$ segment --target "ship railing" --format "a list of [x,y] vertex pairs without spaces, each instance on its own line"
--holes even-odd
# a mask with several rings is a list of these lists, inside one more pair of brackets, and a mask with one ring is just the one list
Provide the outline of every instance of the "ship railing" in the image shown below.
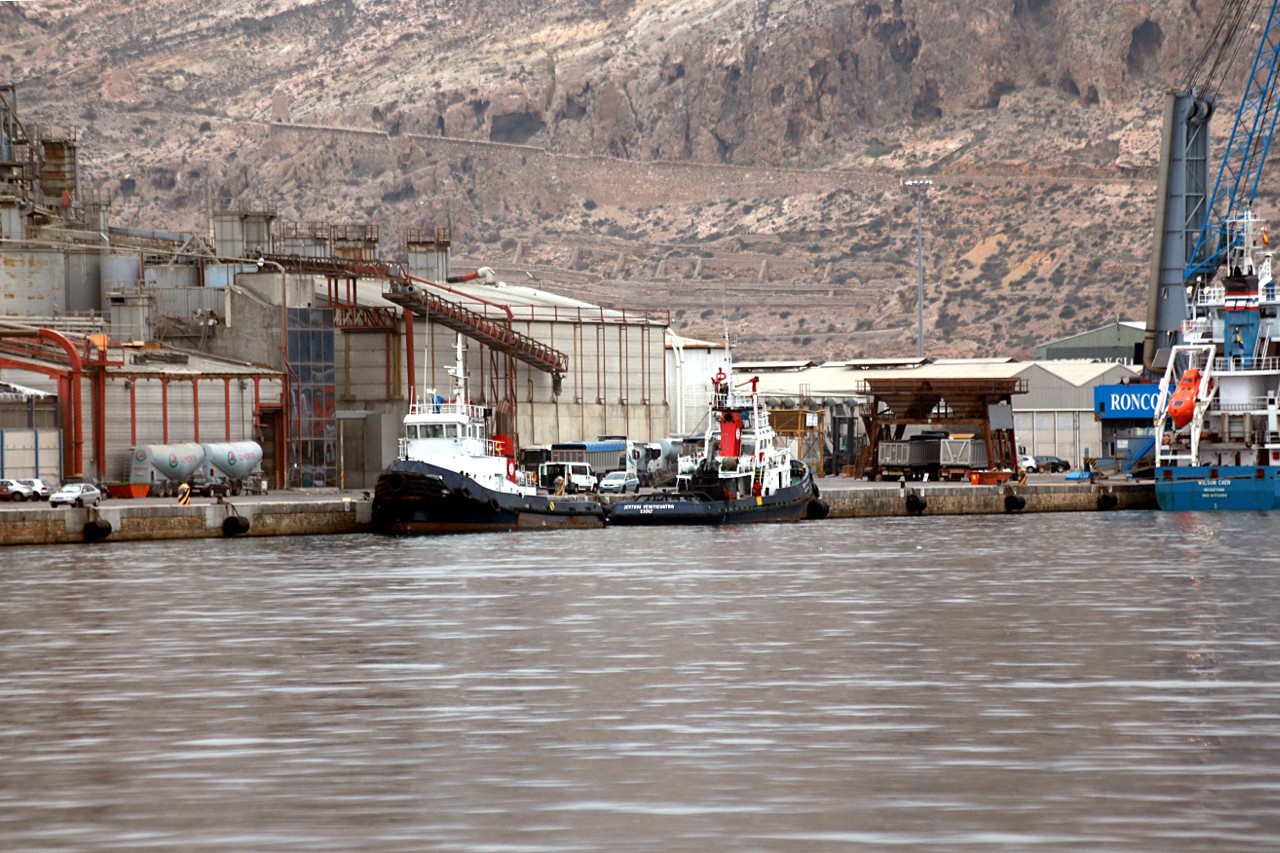
[[1181,333],[1185,339],[1196,337],[1204,337],[1212,334],[1212,320],[1206,317],[1183,320],[1181,327]]
[[1227,403],[1222,403],[1220,397],[1216,397],[1208,408],[1209,413],[1223,413],[1234,414],[1249,412],[1265,413],[1268,403],[1266,396],[1255,396],[1246,400]]
[[1213,366],[1214,372],[1219,373],[1235,371],[1280,371],[1280,357],[1218,357],[1214,359]]
[[1224,285],[1208,285],[1200,288],[1196,294],[1194,304],[1199,307],[1221,306],[1225,303],[1226,291]]
[[410,404],[409,415],[426,415],[430,414],[453,415],[461,415],[470,420],[483,420],[485,416],[485,407],[467,403],[462,404],[445,402],[417,401]]

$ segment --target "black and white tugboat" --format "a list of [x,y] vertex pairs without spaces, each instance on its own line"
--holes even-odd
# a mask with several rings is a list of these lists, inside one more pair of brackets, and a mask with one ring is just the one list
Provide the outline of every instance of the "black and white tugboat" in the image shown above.
[[537,494],[536,487],[524,481],[512,457],[503,454],[489,436],[485,408],[467,402],[464,348],[460,334],[456,343],[456,364],[446,370],[454,379],[452,403],[429,391],[422,401],[411,403],[399,442],[399,455],[377,479],[372,507],[372,524],[376,531],[394,534],[430,534],[560,528],[603,528],[606,510],[598,501]]
[[758,376],[736,387],[732,375],[732,363],[726,341],[726,364],[712,378],[713,392],[709,407],[708,424],[701,448],[697,454],[680,458],[676,489],[654,493],[614,504],[608,517],[610,525],[728,524],[794,521],[825,518],[829,512],[806,464],[795,457],[793,444],[781,440],[770,424],[768,412],[758,396]]

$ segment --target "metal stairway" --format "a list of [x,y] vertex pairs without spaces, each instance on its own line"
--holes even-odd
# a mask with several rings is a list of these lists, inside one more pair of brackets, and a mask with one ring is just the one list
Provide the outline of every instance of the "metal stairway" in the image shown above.
[[378,278],[385,280],[389,285],[383,294],[384,298],[417,316],[430,316],[433,321],[475,340],[496,351],[504,353],[541,371],[559,377],[568,371],[568,360],[565,354],[513,329],[508,323],[497,322],[482,314],[430,292],[423,285],[434,283],[405,274],[398,266],[381,261],[339,258],[314,258],[302,256],[269,254],[263,255],[260,264],[269,263],[294,273],[315,274],[329,277]]

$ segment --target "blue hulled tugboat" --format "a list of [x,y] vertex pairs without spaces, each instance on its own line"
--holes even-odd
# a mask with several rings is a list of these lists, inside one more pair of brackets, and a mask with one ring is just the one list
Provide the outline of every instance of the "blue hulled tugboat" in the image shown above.
[[372,509],[372,524],[376,531],[394,534],[429,534],[557,528],[601,528],[605,522],[605,509],[598,501],[537,494],[535,486],[525,482],[512,457],[503,454],[489,435],[484,408],[467,402],[463,342],[458,336],[456,365],[447,369],[454,381],[453,402],[447,402],[430,391],[423,402],[412,403],[404,421],[398,456],[377,479]]
[[821,499],[808,467],[794,457],[793,445],[781,441],[769,422],[768,409],[759,401],[756,376],[737,388],[733,383],[731,359],[726,345],[726,365],[712,377],[713,390],[703,444],[697,454],[680,458],[676,489],[649,494],[613,505],[608,518],[610,525],[726,524],[793,521],[826,517],[830,508]]

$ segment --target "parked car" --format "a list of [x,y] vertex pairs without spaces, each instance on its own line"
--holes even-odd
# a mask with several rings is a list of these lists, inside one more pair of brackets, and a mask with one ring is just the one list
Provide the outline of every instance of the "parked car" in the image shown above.
[[188,482],[192,496],[214,497],[219,495],[225,497],[230,493],[231,487],[227,484],[203,475],[198,475],[191,478]]
[[87,483],[67,483],[49,497],[50,507],[64,505],[73,507],[92,506],[98,506],[104,494],[96,487]]
[[1053,473],[1065,472],[1071,469],[1070,463],[1056,456],[1036,456],[1035,460],[1038,470],[1044,470]]
[[1038,473],[1039,469],[1035,458],[1029,455],[1023,454],[1019,456],[1018,468],[1024,470],[1028,473]]
[[34,490],[28,486],[24,485],[19,481],[14,479],[0,479],[0,498],[10,501],[20,502],[37,499]]
[[34,499],[45,501],[50,497],[51,491],[47,485],[43,480],[37,478],[35,479],[18,479],[19,483],[28,487],[34,492]]
[[639,478],[634,474],[623,471],[608,472],[600,482],[598,487],[599,493],[612,492],[624,493],[629,492],[638,493],[640,486]]

